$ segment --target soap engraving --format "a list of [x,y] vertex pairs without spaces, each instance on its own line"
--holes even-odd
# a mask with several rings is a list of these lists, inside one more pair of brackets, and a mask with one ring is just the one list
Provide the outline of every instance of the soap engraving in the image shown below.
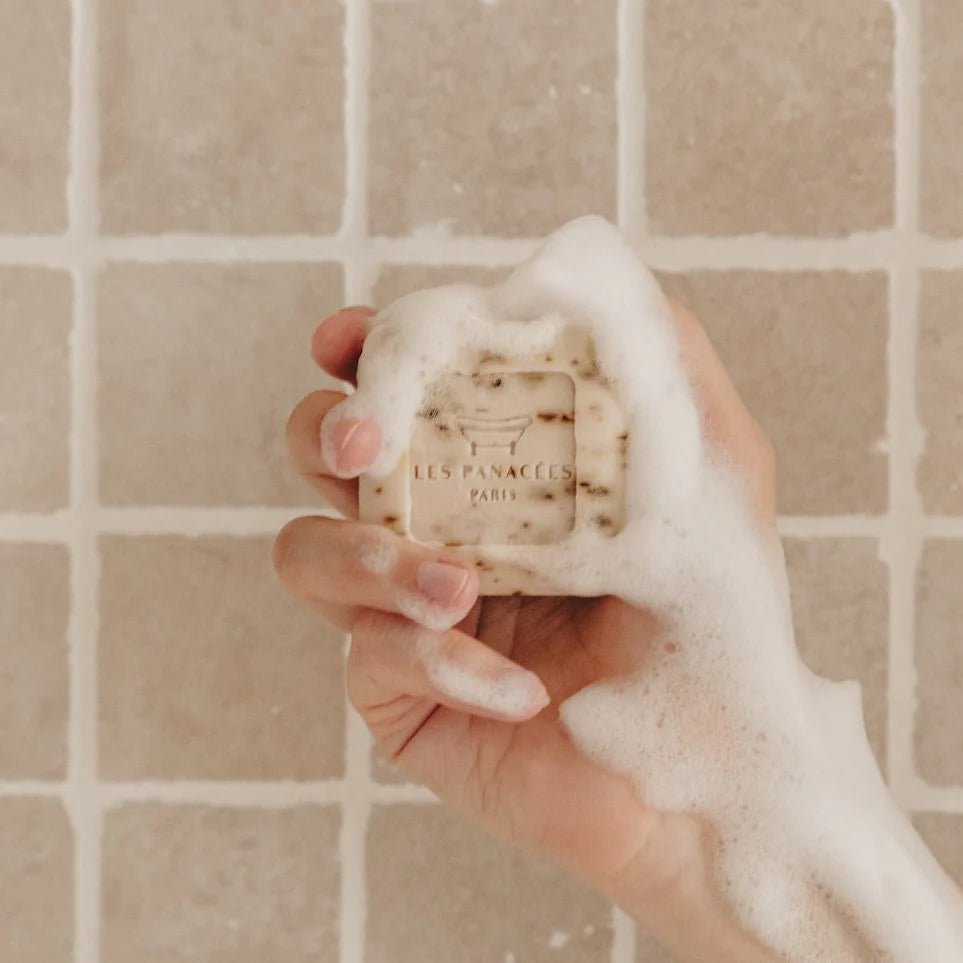
[[479,447],[500,448],[507,448],[510,454],[514,456],[517,445],[525,431],[533,423],[530,415],[520,415],[515,417],[501,418],[491,418],[459,416],[457,421],[460,432],[470,444],[472,456],[476,455]]
[[417,420],[410,449],[411,533],[419,539],[464,545],[489,544],[547,544],[565,537],[574,527],[576,494],[574,384],[569,374],[558,372],[515,372],[466,375],[452,373],[430,388]]

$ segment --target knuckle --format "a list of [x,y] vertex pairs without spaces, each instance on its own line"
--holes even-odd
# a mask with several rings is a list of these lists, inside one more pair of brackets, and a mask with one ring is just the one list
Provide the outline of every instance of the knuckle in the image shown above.
[[774,444],[767,434],[763,431],[761,427],[757,427],[757,435],[755,443],[757,459],[763,472],[769,477],[775,477],[777,466],[777,452]]
[[318,424],[332,407],[345,397],[342,393],[322,389],[318,389],[308,394],[297,403],[291,412],[286,422],[285,433],[289,441],[308,425]]
[[298,518],[286,523],[276,535],[272,549],[272,563],[277,576],[285,585],[292,586],[297,585],[303,550],[311,520],[307,518]]

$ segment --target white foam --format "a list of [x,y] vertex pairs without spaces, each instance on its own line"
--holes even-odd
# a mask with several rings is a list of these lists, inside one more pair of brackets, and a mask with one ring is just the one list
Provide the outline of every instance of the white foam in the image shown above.
[[397,565],[399,555],[396,543],[390,538],[374,536],[359,549],[358,558],[359,564],[366,570],[372,574],[379,575],[386,575]]
[[[390,473],[407,441],[426,386],[445,370],[461,346],[522,354],[546,349],[564,323],[582,324],[594,333],[599,364],[626,412],[629,430],[627,525],[615,538],[584,531],[559,543],[549,562],[553,579],[582,593],[612,594],[658,613],[671,646],[653,645],[637,675],[584,688],[561,707],[561,719],[574,740],[586,753],[630,777],[648,802],[659,809],[701,813],[713,822],[721,840],[718,877],[744,924],[788,959],[802,963],[826,960],[825,934],[805,921],[815,888],[828,890],[870,940],[895,962],[958,963],[963,959],[963,902],[890,798],[866,742],[856,684],[836,685],[813,676],[800,662],[793,639],[784,564],[778,540],[758,535],[740,482],[704,443],[693,395],[680,360],[671,314],[657,284],[610,225],[598,218],[583,218],[560,229],[501,286],[441,288],[409,295],[377,315],[360,362],[358,391],[339,407],[338,417],[374,417],[381,423],[386,442],[373,472]],[[497,551],[507,561],[524,561],[526,548],[507,546]],[[448,668],[436,668],[454,692],[467,683]]]
[[443,631],[450,628],[464,617],[464,613],[459,614],[430,601],[418,593],[402,590],[396,595],[396,602],[400,613],[409,619],[427,628],[437,631]]
[[425,634],[418,638],[417,652],[432,682],[438,690],[457,702],[501,715],[516,717],[530,709],[539,694],[540,686],[537,679],[529,674],[513,672],[494,676],[486,676],[473,671],[446,654],[438,636]]

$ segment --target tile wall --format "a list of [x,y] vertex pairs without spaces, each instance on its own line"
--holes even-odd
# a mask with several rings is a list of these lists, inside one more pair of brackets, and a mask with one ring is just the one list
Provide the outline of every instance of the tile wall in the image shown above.
[[320,380],[307,359],[307,339],[318,320],[343,302],[379,302],[441,278],[491,278],[532,250],[537,236],[588,210],[615,218],[670,289],[698,311],[780,453],[779,497],[801,649],[819,672],[862,681],[871,740],[896,794],[951,872],[963,878],[963,169],[963,23],[958,0],[392,0],[4,0],[0,41],[0,946],[0,957],[21,963],[567,963],[656,963],[661,954],[596,896],[550,869],[481,839],[378,763],[342,695],[343,640],[281,595],[268,570],[270,536],[289,516],[319,508],[286,469],[281,431],[289,407]]

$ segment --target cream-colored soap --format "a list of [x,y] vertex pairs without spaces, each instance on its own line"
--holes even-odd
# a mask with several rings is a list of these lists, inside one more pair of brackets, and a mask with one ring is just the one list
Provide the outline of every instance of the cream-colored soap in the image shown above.
[[[550,594],[554,588],[541,572],[540,558],[562,540],[586,528],[610,537],[623,526],[627,434],[623,416],[597,366],[591,338],[582,328],[566,327],[550,349],[535,355],[509,357],[489,351],[461,351],[457,362],[428,385],[409,442],[393,472],[384,478],[362,477],[360,484],[360,519],[381,524],[400,534],[427,544],[449,546],[479,569],[483,594]],[[524,562],[500,562],[488,548],[525,545]]]

